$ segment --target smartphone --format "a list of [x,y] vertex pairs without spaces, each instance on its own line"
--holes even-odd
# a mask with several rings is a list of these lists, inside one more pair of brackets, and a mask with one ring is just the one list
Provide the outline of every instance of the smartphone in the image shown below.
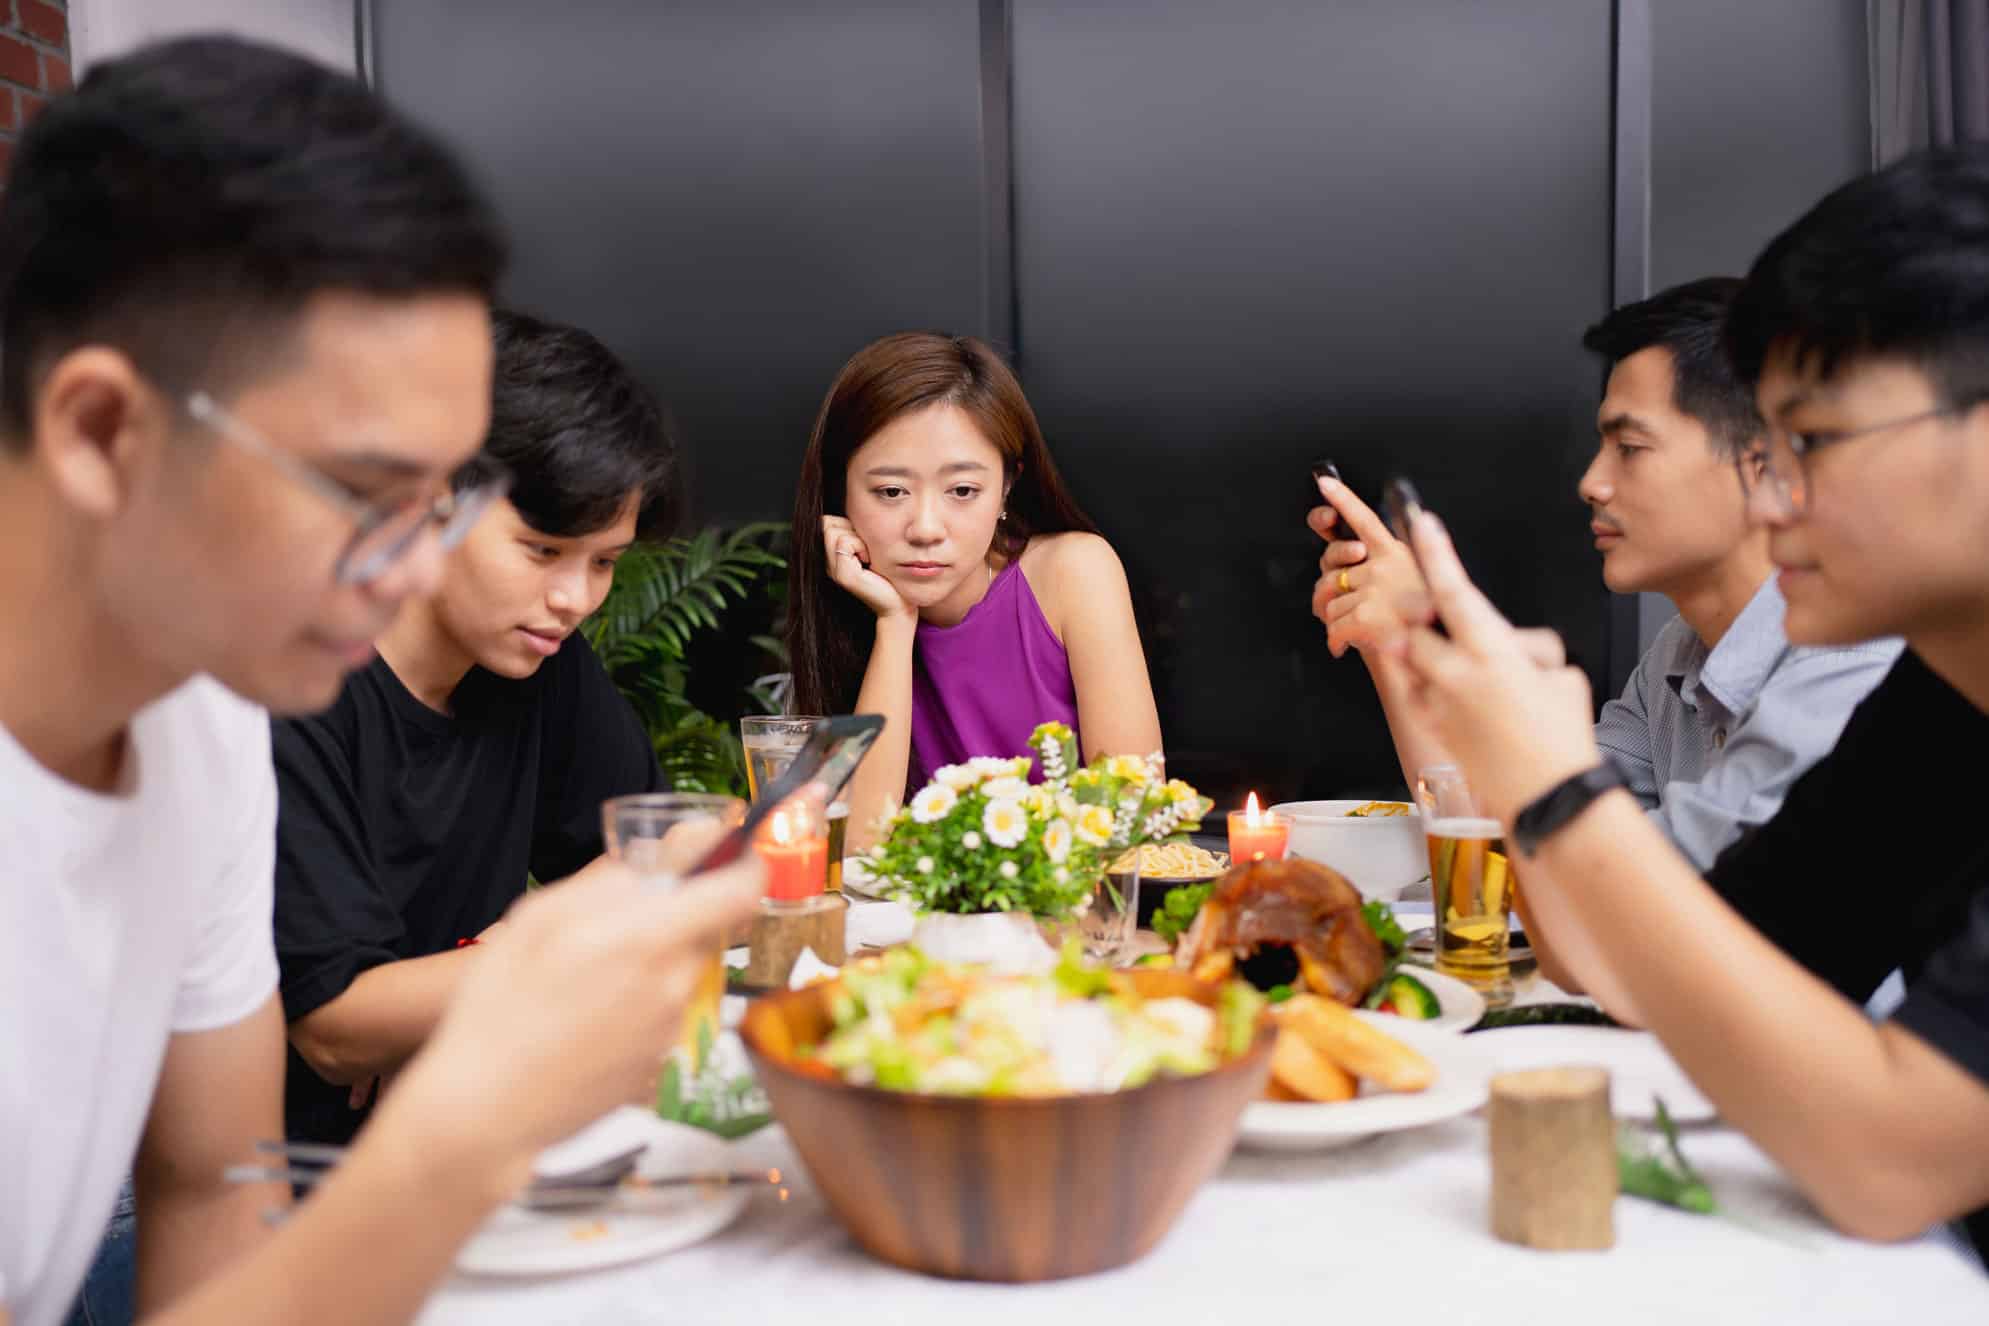
[[[1336,464],[1331,459],[1319,459],[1312,462],[1311,471],[1314,481],[1309,492],[1308,510],[1324,505],[1330,506],[1319,491],[1317,480],[1323,477],[1344,482]],[[1339,537],[1351,537],[1345,533],[1345,522],[1336,516],[1334,531]]]
[[[1397,476],[1388,481],[1384,493],[1387,522],[1395,536],[1410,549],[1413,559],[1415,555],[1411,534],[1411,523],[1414,516],[1424,510],[1424,506],[1414,486],[1405,477]],[[1420,559],[1416,558],[1417,566],[1421,572]]]
[[[1384,494],[1387,522],[1395,536],[1407,547],[1420,576],[1423,569],[1411,537],[1411,521],[1426,508],[1412,483],[1404,477],[1396,476],[1388,481]],[[1431,628],[1440,636],[1448,638],[1447,628],[1440,618],[1431,622]]]
[[784,801],[813,782],[826,788],[828,802],[835,801],[886,724],[880,715],[853,715],[828,718],[819,723],[787,769],[767,786],[739,825],[730,831],[686,872],[687,877],[727,865],[741,857],[761,822]]

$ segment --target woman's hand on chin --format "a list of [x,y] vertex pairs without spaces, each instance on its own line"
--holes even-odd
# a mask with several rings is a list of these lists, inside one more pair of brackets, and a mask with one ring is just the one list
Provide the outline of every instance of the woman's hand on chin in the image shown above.
[[827,515],[823,519],[823,536],[830,577],[839,586],[854,596],[882,620],[896,617],[913,618],[917,613],[889,581],[871,568],[868,549],[847,518]]

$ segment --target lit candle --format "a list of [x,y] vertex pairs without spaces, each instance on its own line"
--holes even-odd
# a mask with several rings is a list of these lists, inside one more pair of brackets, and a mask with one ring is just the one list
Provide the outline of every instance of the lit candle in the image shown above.
[[757,837],[756,848],[767,869],[766,897],[777,900],[798,900],[822,894],[826,888],[828,848],[826,832],[805,813],[781,809],[769,818],[767,830]]
[[1261,860],[1281,860],[1286,856],[1291,826],[1290,819],[1279,812],[1262,810],[1257,796],[1253,791],[1248,798],[1245,810],[1228,813],[1229,850],[1232,861],[1238,863]]

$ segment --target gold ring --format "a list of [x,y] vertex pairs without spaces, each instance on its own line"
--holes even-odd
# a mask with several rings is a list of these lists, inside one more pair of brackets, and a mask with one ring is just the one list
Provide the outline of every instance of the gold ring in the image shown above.
[[1338,574],[1337,583],[1339,592],[1343,594],[1350,593],[1352,589],[1349,579],[1348,570],[1343,568]]

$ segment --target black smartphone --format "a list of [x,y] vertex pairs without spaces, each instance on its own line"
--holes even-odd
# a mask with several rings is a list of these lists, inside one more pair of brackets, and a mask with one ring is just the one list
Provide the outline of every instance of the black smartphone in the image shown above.
[[[1331,459],[1319,459],[1312,462],[1311,471],[1314,480],[1309,495],[1308,510],[1324,505],[1330,506],[1319,490],[1317,480],[1323,477],[1344,482],[1336,464]],[[1342,537],[1351,537],[1345,534],[1345,521],[1336,517],[1334,532]]]
[[1311,464],[1311,472],[1315,482],[1312,495],[1316,500],[1320,497],[1315,480],[1322,478],[1330,478],[1336,481],[1344,482],[1336,464],[1331,459],[1318,459]]
[[[1405,477],[1395,476],[1388,481],[1384,493],[1387,523],[1397,538],[1410,548],[1411,554],[1415,558],[1414,546],[1411,540],[1411,523],[1414,516],[1424,510],[1424,506],[1414,486]],[[1420,559],[1416,558],[1417,566],[1421,572]]]
[[[1408,548],[1420,576],[1422,572],[1420,558],[1411,539],[1411,525],[1413,517],[1426,509],[1412,483],[1404,477],[1396,476],[1388,481],[1384,494],[1387,522],[1394,534]],[[1440,618],[1431,622],[1431,628],[1440,636],[1448,638],[1447,628]]]
[[742,822],[729,832],[686,872],[686,878],[733,863],[742,855],[761,822],[780,804],[811,783],[821,784],[826,790],[828,802],[834,802],[884,727],[885,719],[878,715],[855,715],[827,718],[818,723],[788,768],[765,788]]

